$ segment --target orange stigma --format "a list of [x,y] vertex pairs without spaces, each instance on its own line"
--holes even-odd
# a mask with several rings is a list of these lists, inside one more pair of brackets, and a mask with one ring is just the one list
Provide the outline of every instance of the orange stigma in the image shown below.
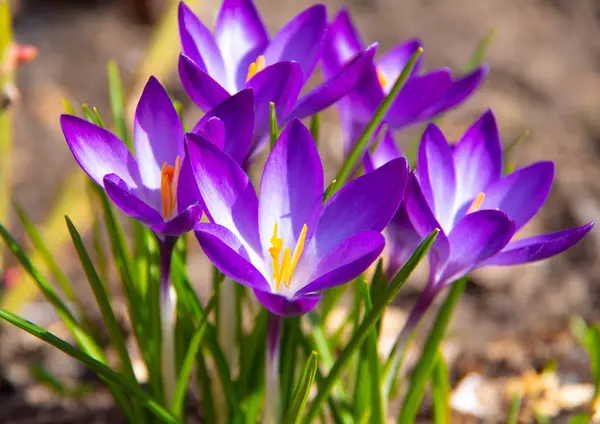
[[162,211],[163,219],[172,218],[175,213],[177,205],[177,193],[178,181],[181,168],[181,160],[179,154],[176,158],[174,166],[169,165],[165,162],[162,166],[161,173],[161,195],[163,208]]
[[482,192],[480,192],[473,201],[469,207],[466,213],[467,214],[469,214],[475,212],[479,210],[486,195]]
[[[305,223],[302,229],[293,252],[289,247],[283,248],[283,239],[278,236],[278,223],[275,223],[274,228],[273,235],[270,240],[271,244],[269,251],[272,261],[273,275],[276,291],[279,291],[282,283],[286,288],[290,287],[293,274],[296,268],[304,248],[307,231],[307,226]],[[282,249],[283,251],[283,258],[280,260]]]
[[263,55],[261,55],[257,57],[256,61],[250,64],[248,70],[247,74],[246,81],[250,80],[253,77],[259,72],[260,72],[265,69],[265,59]]
[[383,72],[380,68],[377,68],[376,73],[377,71],[377,75],[378,81],[381,87],[385,89],[385,88],[387,84],[387,80]]

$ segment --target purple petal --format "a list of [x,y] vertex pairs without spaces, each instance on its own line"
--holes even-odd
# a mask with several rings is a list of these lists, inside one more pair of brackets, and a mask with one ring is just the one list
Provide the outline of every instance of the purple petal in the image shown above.
[[211,262],[224,274],[231,279],[249,287],[265,290],[269,290],[269,285],[260,271],[253,265],[250,256],[243,243],[227,228],[216,224],[198,223],[195,229],[195,234],[198,241],[203,250]]
[[224,0],[216,21],[215,32],[215,38],[221,52],[227,73],[228,80],[225,85],[232,92],[237,91],[244,86],[249,66],[264,49],[268,43],[268,37],[265,27],[252,1],[248,0]]
[[197,64],[200,69],[206,72],[221,83],[224,83],[225,67],[219,49],[211,32],[182,0],[179,4],[178,14],[179,32],[183,54],[187,56]]
[[204,204],[201,198],[192,170],[188,157],[186,156],[181,164],[181,168],[177,185],[177,209],[180,214],[190,206],[197,204],[204,210]]
[[424,238],[419,233],[411,221],[404,203],[402,203],[398,211],[387,226],[387,245],[389,252],[389,262],[387,270],[388,277],[392,279],[410,257]]
[[361,79],[358,82],[354,90],[349,93],[348,97],[351,110],[351,114],[352,118],[366,125],[371,121],[378,107],[385,98],[385,92],[379,81],[379,79],[375,65],[371,62],[366,67]]
[[365,72],[371,64],[376,50],[375,46],[373,46],[361,53],[352,60],[337,74],[316,87],[301,98],[294,109],[289,115],[286,120],[293,118],[302,118],[313,115],[323,110],[332,105],[343,97],[356,87],[363,77]]
[[315,236],[317,253],[319,257],[323,257],[343,241],[358,233],[369,230],[382,231],[396,212],[402,200],[408,173],[408,162],[403,158],[398,158],[372,172],[366,174],[348,183],[327,202],[325,209],[317,227]]
[[434,215],[423,193],[420,185],[414,173],[415,172],[411,172],[408,177],[404,197],[404,204],[412,225],[422,238],[427,236],[436,229],[441,230],[437,237],[429,254],[430,260],[437,265],[442,266],[448,258],[450,249],[448,239],[444,231]]
[[305,295],[291,299],[281,295],[256,289],[254,292],[258,300],[266,309],[275,314],[286,317],[301,315],[310,311],[317,305],[322,296],[323,295],[317,294]]
[[135,112],[134,127],[134,140],[136,156],[142,181],[146,191],[148,203],[159,210],[161,204],[161,169],[163,164],[174,165],[177,157],[184,158],[184,135],[180,119],[166,91],[155,77],[150,77],[143,91]]
[[227,228],[243,243],[254,261],[254,255],[259,256],[261,251],[258,230],[258,201],[253,187],[248,177],[236,162],[212,143],[193,133],[187,133],[186,138],[186,144],[193,175],[205,206],[205,210],[211,221]]
[[149,226],[163,223],[163,218],[160,213],[143,201],[133,189],[129,187],[127,183],[116,174],[108,174],[103,179],[103,185],[110,199],[126,214],[135,219],[136,219]]
[[537,162],[525,168],[520,169],[508,175],[486,189],[484,199],[481,205],[481,209],[498,209],[504,212],[514,220],[517,230],[527,223],[539,210],[547,199],[551,189],[554,173],[554,164],[550,162]]
[[123,142],[110,132],[76,116],[68,115],[61,115],[60,122],[64,136],[75,159],[81,168],[99,185],[103,186],[103,179],[105,175],[115,173],[129,186],[135,188],[140,184],[138,166],[130,152]]
[[502,174],[502,147],[495,118],[491,111],[488,111],[476,122],[470,127],[453,149],[453,153],[456,176],[456,197],[455,206],[457,211],[463,208],[467,209],[471,205],[464,203],[475,198],[479,193],[484,192],[487,187],[501,178]]
[[178,15],[179,31],[183,54],[187,56],[197,64],[201,70],[206,72],[222,84],[225,82],[225,67],[219,49],[211,32],[182,0],[179,4]]
[[446,69],[440,69],[424,75],[412,77],[404,86],[388,112],[387,119],[393,129],[398,129],[417,122],[428,117],[423,115],[424,111],[441,101],[452,85],[451,72]]
[[448,237],[451,247],[449,260],[440,277],[438,283],[443,284],[449,283],[465,275],[481,261],[485,260],[497,253],[505,247],[515,233],[515,222],[502,211],[494,210],[482,210],[467,215],[458,222]]
[[417,158],[417,170],[422,191],[436,218],[446,232],[451,228],[453,221],[456,180],[451,147],[443,134],[435,124],[430,124],[424,134],[419,147]]
[[509,265],[515,265],[538,261],[554,256],[568,249],[574,245],[593,228],[595,222],[591,222],[578,228],[574,228],[553,233],[536,236],[512,242],[507,245],[502,251],[479,264],[479,266],[496,265],[504,266]]
[[219,146],[240,165],[247,156],[249,151],[252,140],[254,125],[254,94],[252,89],[245,89],[227,99],[208,112],[198,123],[192,132],[198,133],[199,128],[203,126],[211,119],[218,118],[224,124],[224,143]]
[[263,249],[265,257],[269,255],[268,251],[275,224],[277,224],[279,236],[284,240],[284,246],[293,249],[305,224],[308,228],[307,239],[314,233],[317,221],[320,215],[324,188],[324,182],[323,169],[317,149],[309,131],[300,121],[294,120],[288,125],[280,136],[269,156],[265,165],[260,186],[259,211],[259,227]]
[[364,44],[360,37],[352,22],[348,11],[344,8],[342,8],[329,26],[326,32],[322,56],[323,72],[326,78],[332,77],[340,72],[344,65],[359,53],[363,48]]
[[182,85],[187,94],[194,103],[201,109],[205,111],[209,110],[217,105],[227,99],[230,95],[221,85],[189,58],[184,55],[180,55],[179,62],[179,74]]
[[482,66],[469,74],[453,82],[449,89],[445,92],[443,99],[434,106],[432,110],[428,110],[425,114],[427,118],[435,116],[460,104],[473,94],[478,87],[480,86],[488,72],[488,68],[486,66]]
[[385,240],[382,234],[377,231],[364,231],[354,235],[343,241],[326,255],[319,263],[315,274],[316,278],[315,280],[298,290],[297,294],[302,294],[316,292],[335,287],[346,283],[357,277],[369,267],[379,256],[385,245]]
[[[223,150],[225,144],[226,136],[226,132],[225,125],[222,120],[216,117],[212,116],[208,116],[208,119],[202,119],[194,128],[192,132],[197,134],[207,140],[211,142],[222,150]],[[204,116],[206,118],[208,114]]]
[[156,233],[168,236],[179,236],[188,232],[191,231],[200,220],[202,216],[203,211],[201,206],[197,204],[189,206],[172,219],[168,221],[157,224],[150,225],[150,228]]
[[[421,47],[421,42],[417,39],[409,40],[395,46],[380,57],[377,61],[377,70],[382,73],[386,81],[386,91],[388,91],[401,73],[414,53]],[[418,59],[412,71],[412,74],[417,74],[420,67],[422,55]]]
[[277,116],[281,118],[287,116],[297,99],[303,85],[302,72],[298,64],[293,62],[281,62],[266,67],[263,71],[259,72],[247,82],[247,87],[254,89],[255,113],[255,123],[254,132],[259,139],[269,133],[270,102],[274,102]]
[[327,12],[324,5],[318,4],[307,9],[294,18],[275,35],[264,52],[265,60],[267,64],[273,64],[282,61],[296,61],[300,66],[302,71],[304,82],[309,79],[319,59],[324,35],[327,24]]
[[364,163],[366,172],[370,172],[382,166],[392,160],[397,158],[402,157],[400,150],[396,144],[390,131],[388,129],[376,149],[375,152],[366,154]]

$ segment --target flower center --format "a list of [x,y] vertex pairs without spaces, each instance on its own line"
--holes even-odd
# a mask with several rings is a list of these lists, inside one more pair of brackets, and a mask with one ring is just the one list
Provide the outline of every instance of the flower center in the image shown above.
[[[279,291],[282,283],[286,288],[290,287],[292,277],[304,248],[307,230],[307,226],[305,223],[302,229],[293,252],[289,247],[283,248],[284,240],[278,236],[278,223],[275,223],[274,228],[273,235],[270,240],[271,244],[269,251],[272,259],[273,277],[276,287],[276,291]],[[283,249],[283,258],[282,256]]]
[[265,69],[265,59],[263,55],[261,55],[257,57],[256,61],[250,64],[248,70],[247,74],[246,81],[248,81],[258,73]]
[[162,211],[163,218],[172,218],[176,209],[177,203],[177,193],[178,181],[181,168],[181,160],[179,154],[176,158],[174,166],[163,163],[161,170],[161,194],[163,210]]
[[482,192],[480,192],[473,201],[469,207],[466,213],[467,214],[469,214],[475,212],[479,210],[486,195]]
[[387,80],[384,74],[379,67],[378,69],[376,70],[377,74],[378,81],[381,87],[385,89],[385,88],[387,84]]

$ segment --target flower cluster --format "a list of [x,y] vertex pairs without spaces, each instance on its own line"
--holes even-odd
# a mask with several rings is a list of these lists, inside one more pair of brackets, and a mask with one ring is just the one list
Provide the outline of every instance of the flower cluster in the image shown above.
[[[179,28],[182,50],[179,63],[180,81],[192,101],[207,114],[186,134],[167,92],[154,77],[149,79],[138,104],[134,121],[135,157],[115,134],[75,116],[63,115],[60,119],[65,138],[77,162],[123,212],[149,226],[163,242],[193,229],[201,248],[218,269],[233,280],[251,288],[260,302],[270,311],[281,316],[302,314],[314,308],[324,290],[349,282],[365,271],[382,253],[385,241],[381,233],[386,228],[389,247],[388,276],[394,275],[418,245],[433,229],[441,230],[430,254],[430,291],[436,291],[481,266],[518,264],[544,259],[568,249],[590,230],[594,223],[561,232],[513,241],[514,234],[538,212],[550,192],[555,166],[550,162],[540,162],[503,176],[502,147],[493,113],[487,111],[456,144],[450,144],[436,125],[430,124],[424,133],[418,152],[416,171],[410,171],[394,142],[394,134],[408,125],[427,121],[464,101],[478,88],[487,71],[484,66],[456,79],[446,68],[421,73],[419,60],[384,119],[390,129],[374,152],[365,156],[365,174],[351,181],[324,203],[324,169],[312,135],[298,119],[311,116],[334,104],[338,106],[345,135],[345,146],[348,151],[370,121],[397,78],[420,46],[418,39],[402,43],[375,60],[376,45],[365,47],[346,10],[342,10],[328,25],[325,6],[317,5],[303,11],[271,38],[251,0],[224,0],[213,33],[184,3],[179,4]],[[258,196],[246,172],[254,156],[269,137],[271,102],[275,105],[278,127],[285,127],[271,151],[263,171]],[[325,81],[300,97],[300,93],[320,62]],[[200,221],[204,212],[209,222]]]

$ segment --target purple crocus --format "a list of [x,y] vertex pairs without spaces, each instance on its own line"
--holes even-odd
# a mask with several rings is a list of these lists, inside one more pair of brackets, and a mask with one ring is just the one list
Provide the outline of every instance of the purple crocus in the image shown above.
[[192,169],[208,215],[212,223],[199,223],[195,229],[197,238],[205,253],[218,269],[231,279],[252,288],[260,302],[272,313],[283,316],[303,314],[316,306],[323,290],[346,283],[359,275],[378,257],[384,246],[384,239],[380,232],[388,223],[400,204],[408,171],[407,161],[402,158],[393,160],[374,171],[350,182],[323,205],[324,181],[322,164],[313,139],[305,126],[299,120],[293,120],[285,129],[277,141],[266,162],[258,196],[245,172],[233,159],[200,136],[192,134],[187,135],[187,149]]
[[[577,228],[512,241],[513,237],[541,208],[550,193],[554,174],[554,164],[550,162],[538,162],[503,176],[503,151],[496,122],[492,112],[488,111],[466,131],[458,143],[451,146],[437,126],[430,124],[424,133],[417,156],[417,171],[409,176],[403,204],[389,226],[392,255],[402,259],[391,262],[397,265],[402,263],[415,244],[437,227],[441,231],[430,253],[431,270],[429,286],[434,292],[475,269],[489,265],[515,265],[542,260],[563,252],[579,241],[594,226],[592,222]],[[371,157],[372,165],[377,166],[397,156],[392,149],[385,148]]]
[[328,107],[341,98],[357,84],[374,55],[374,48],[359,51],[325,81],[298,99],[300,92],[312,74],[320,58],[327,21],[325,5],[316,5],[307,9],[294,18],[270,40],[252,0],[224,0],[218,15],[214,35],[182,1],[179,7],[179,28],[183,54],[180,58],[179,72],[182,85],[194,103],[203,110],[208,110],[229,96],[245,88],[253,88],[255,95],[255,137],[251,154],[261,145],[269,131],[269,103],[274,102],[279,123],[282,127],[293,118],[303,118],[314,114]]
[[[449,69],[443,68],[424,73],[420,72],[420,58],[416,64],[410,77],[398,95],[385,118],[391,132],[413,124],[429,120],[466,100],[478,87],[487,73],[487,67],[479,67],[465,76],[454,79]],[[345,135],[345,148],[348,152],[366,125],[372,118],[377,107],[388,93],[413,54],[421,47],[420,41],[415,39],[397,45],[370,64],[360,81],[350,94],[338,103]],[[342,9],[330,25],[325,38],[323,53],[323,71],[326,77],[337,74],[348,61],[365,48],[364,44],[346,9]]]

